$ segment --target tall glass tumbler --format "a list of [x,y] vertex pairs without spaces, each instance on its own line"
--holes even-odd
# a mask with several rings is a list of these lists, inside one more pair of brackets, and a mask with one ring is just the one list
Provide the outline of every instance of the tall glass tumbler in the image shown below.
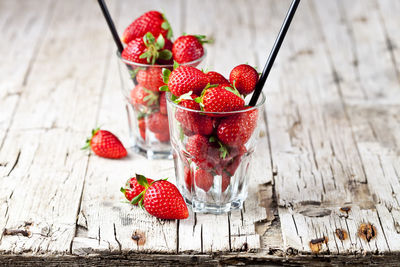
[[[128,123],[131,145],[135,152],[143,155],[150,159],[161,159],[172,158],[171,153],[170,141],[165,93],[159,91],[159,87],[163,86],[162,71],[163,68],[173,69],[173,65],[157,65],[141,64],[129,61],[122,58],[119,52],[117,52],[118,58],[122,92],[127,102]],[[206,55],[205,53],[203,57],[191,62],[180,64],[196,67],[202,62]]]
[[218,214],[228,212],[234,209],[240,209],[248,194],[247,187],[252,166],[252,159],[258,138],[265,101],[265,97],[262,93],[257,105],[240,111],[212,113],[188,109],[177,104],[171,100],[171,94],[167,92],[167,104],[171,141],[178,188],[182,194],[186,202],[194,212],[200,212]]

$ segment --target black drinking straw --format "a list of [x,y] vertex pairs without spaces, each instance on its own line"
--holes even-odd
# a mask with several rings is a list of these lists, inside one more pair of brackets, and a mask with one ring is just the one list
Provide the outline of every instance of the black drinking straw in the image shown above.
[[274,63],[276,57],[290,25],[300,1],[301,0],[293,0],[284,20],[277,38],[270,53],[265,66],[257,84],[255,90],[249,103],[249,106],[256,106],[257,102],[265,83],[271,69]]
[[114,40],[117,46],[119,53],[122,53],[123,49],[123,46],[121,42],[117,32],[114,24],[104,0],[98,0],[98,2],[99,4],[106,21],[111,32]]

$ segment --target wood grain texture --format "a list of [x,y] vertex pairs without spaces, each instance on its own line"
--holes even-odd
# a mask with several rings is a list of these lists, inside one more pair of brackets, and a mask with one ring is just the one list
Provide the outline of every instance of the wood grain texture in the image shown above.
[[[190,213],[189,219],[181,221],[161,221],[124,202],[119,187],[136,172],[155,178],[168,177],[174,183],[173,162],[164,160],[150,161],[132,153],[124,160],[106,160],[79,150],[91,128],[100,125],[116,133],[125,144],[129,143],[125,101],[122,97],[114,45],[96,1],[5,1],[0,1],[0,25],[3,40],[0,44],[0,168],[0,230],[0,264],[39,265],[46,258],[50,264],[72,264],[107,265],[132,263],[146,265],[153,261],[163,264],[279,264],[283,261],[295,264],[317,263],[321,265],[351,263],[397,264],[400,251],[400,150],[400,57],[399,2],[389,0],[323,1],[305,1],[301,3],[266,85],[267,103],[247,200],[243,210],[220,216]],[[214,39],[216,43],[207,47],[207,57],[202,66],[228,75],[233,66],[247,62],[261,70],[291,1],[169,0],[133,1],[107,1],[119,33],[136,17],[147,10],[158,9],[166,13],[178,37],[182,32],[206,34]]]

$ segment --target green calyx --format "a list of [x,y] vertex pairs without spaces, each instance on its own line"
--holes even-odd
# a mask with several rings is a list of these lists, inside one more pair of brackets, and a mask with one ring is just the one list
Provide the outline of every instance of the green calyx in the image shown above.
[[157,59],[159,59],[168,60],[172,58],[172,53],[171,51],[167,49],[163,49],[164,45],[165,45],[165,41],[164,37],[160,34],[156,40],[152,33],[148,31],[143,37],[143,41],[145,45],[147,48],[145,52],[139,56],[139,58],[144,59],[146,59],[148,63],[154,65]]
[[156,93],[143,87],[143,92],[144,90],[147,94],[143,99],[143,101],[147,103],[148,105],[152,105],[157,103],[158,99],[158,93]]
[[167,30],[167,38],[170,39],[172,38],[173,34],[172,28],[169,22],[164,14],[162,14],[164,21],[161,26],[163,28],[161,29]]
[[174,100],[174,103],[179,104],[181,101],[186,100],[192,100],[192,97],[191,96],[193,92],[191,91],[190,91],[186,93],[181,95],[180,97]]
[[236,95],[242,98],[241,94],[239,92],[236,88],[235,86],[236,80],[234,80],[233,83],[233,88],[228,86],[224,88],[228,91],[231,92]]
[[150,186],[148,182],[146,177],[142,175],[138,174],[136,174],[136,179],[139,185],[141,185],[145,187],[145,189],[138,195],[134,198],[132,199],[131,203],[135,205],[138,204],[142,209],[143,207],[143,197],[146,191],[149,187]]
[[81,150],[85,150],[90,148],[91,144],[91,141],[92,139],[97,133],[100,129],[100,127],[96,127],[98,128],[92,129],[91,135],[92,133],[91,137],[86,139],[85,146],[81,148]]
[[202,44],[208,43],[210,44],[214,42],[214,40],[210,39],[205,39],[208,38],[204,35],[192,35]]
[[225,159],[228,154],[229,154],[227,146],[226,146],[221,142],[214,136],[212,136],[209,138],[209,142],[214,143],[212,142],[217,142],[220,147],[219,148],[220,154],[220,158]]

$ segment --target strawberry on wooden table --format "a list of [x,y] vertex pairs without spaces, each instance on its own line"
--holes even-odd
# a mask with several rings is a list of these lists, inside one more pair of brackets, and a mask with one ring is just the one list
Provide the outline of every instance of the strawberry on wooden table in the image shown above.
[[239,93],[243,95],[247,95],[253,92],[257,83],[259,78],[259,74],[258,73],[254,68],[249,65],[245,64],[242,64],[237,66],[231,71],[229,80],[231,84],[235,86]]
[[202,91],[208,84],[208,79],[205,73],[193,67],[189,66],[178,66],[175,64],[173,72],[167,69],[163,69],[163,75],[165,86],[161,87],[160,90],[169,90],[174,96],[178,97],[191,91],[195,94],[200,95]]
[[[145,188],[137,182],[136,177],[131,177],[126,183],[125,188],[123,187],[121,187],[120,191],[122,192],[128,201],[132,201],[132,199],[139,195]],[[148,182],[151,183],[154,181],[152,179],[148,179]]]
[[170,39],[172,36],[172,30],[168,21],[163,14],[157,11],[150,11],[145,13],[139,17],[128,26],[125,30],[122,36],[122,41],[127,44],[131,41],[136,38],[140,38],[148,32],[152,33],[155,36],[162,34],[165,38]]
[[136,175],[137,182],[145,188],[143,192],[142,192],[136,197],[132,201],[133,205],[137,203],[142,207],[150,214],[158,218],[163,219],[186,219],[189,215],[188,209],[184,200],[178,189],[177,189],[175,185],[165,180],[159,180],[149,183],[148,179],[142,175]]
[[86,145],[81,149],[86,149],[90,148],[95,154],[101,157],[108,158],[117,159],[125,157],[128,153],[120,141],[115,135],[108,131],[97,128],[97,129],[92,130],[92,136],[86,141]]
[[180,64],[190,62],[200,58],[204,55],[204,51],[203,44],[211,41],[206,40],[206,36],[202,35],[184,35],[177,38],[173,44],[172,50],[173,58],[176,62]]

